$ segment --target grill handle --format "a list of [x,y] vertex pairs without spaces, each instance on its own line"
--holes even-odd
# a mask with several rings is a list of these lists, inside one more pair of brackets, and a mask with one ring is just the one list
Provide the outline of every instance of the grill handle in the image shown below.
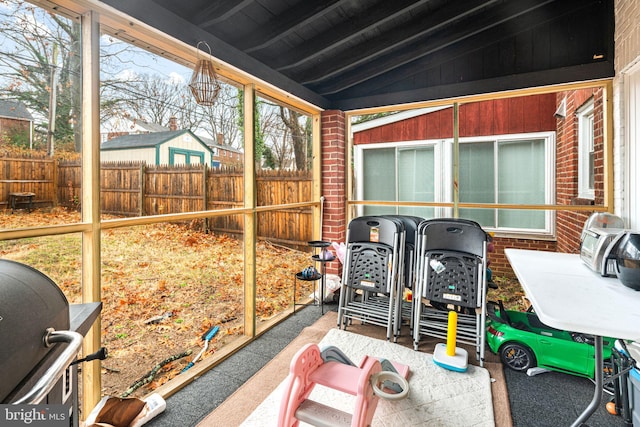
[[82,345],[83,340],[83,336],[77,332],[69,331],[56,331],[50,327],[43,338],[45,347],[49,347],[56,343],[68,343],[69,345],[51,365],[40,379],[28,393],[18,400],[12,404],[38,404],[48,394],[65,372],[68,367],[76,357]]

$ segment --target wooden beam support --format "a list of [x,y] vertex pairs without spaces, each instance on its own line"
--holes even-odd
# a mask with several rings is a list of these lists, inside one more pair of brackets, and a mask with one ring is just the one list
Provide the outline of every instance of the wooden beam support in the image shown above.
[[[99,43],[100,33],[97,13],[89,11],[81,16],[82,48],[82,198],[82,222],[91,226],[82,232],[82,302],[101,302],[100,221],[100,153],[99,114],[100,110],[99,99]],[[101,364],[99,359],[83,364],[82,373],[82,413],[85,418],[101,398]],[[101,347],[101,321],[99,316],[85,337],[82,354],[91,354]]]
[[[323,195],[322,182],[322,155],[321,132],[321,118],[320,114],[314,114],[312,118],[312,201],[318,201]],[[323,231],[320,219],[323,215],[323,202],[318,205],[314,205],[312,219],[313,223],[312,230],[312,235],[314,240],[322,239]]]
[[459,218],[459,105],[457,102],[453,104],[453,190],[453,218]]
[[256,333],[256,237],[257,232],[256,195],[255,189],[256,177],[255,138],[254,126],[255,120],[255,100],[256,94],[254,85],[250,84],[244,86],[244,207],[249,210],[244,214],[244,293],[244,336],[254,337]]

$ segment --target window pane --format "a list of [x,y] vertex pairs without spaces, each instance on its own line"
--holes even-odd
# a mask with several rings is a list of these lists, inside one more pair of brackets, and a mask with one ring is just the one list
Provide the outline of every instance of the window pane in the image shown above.
[[578,151],[579,155],[578,162],[578,197],[589,199],[594,199],[594,193],[595,172],[594,165],[594,105],[592,98],[576,111],[578,130]]
[[592,113],[585,121],[585,135],[587,146],[586,155],[588,163],[587,164],[587,188],[592,191],[594,190],[595,171],[594,160],[594,117]]
[[[268,239],[259,239],[256,248],[256,319],[258,331],[266,330],[271,326],[267,321],[283,312],[296,304],[296,309],[300,309],[302,304],[311,304],[320,294],[320,281],[303,280],[295,276],[308,267],[315,267],[320,273],[322,269],[320,262],[315,262],[312,258],[312,251],[307,242],[311,240],[310,221],[297,227],[298,223],[293,221],[286,222],[285,218],[278,223],[272,220],[272,215],[265,214],[278,214],[272,211],[259,214],[257,223],[258,231],[267,228],[275,228]],[[290,229],[308,229],[308,236],[304,244],[298,241],[286,241],[287,234]]]
[[[0,140],[0,173],[2,177],[0,206],[24,218],[23,222],[12,222],[5,228],[15,228],[76,222],[80,221],[81,157],[81,74],[80,25],[78,20],[51,13],[26,2],[3,2],[0,11],[0,108],[3,112]],[[77,167],[71,171],[65,165],[72,161]]]
[[[545,139],[536,139],[535,140],[505,141],[499,143],[498,152],[499,171],[498,178],[498,203],[517,204],[545,204],[545,182],[544,159]],[[498,214],[498,227],[512,228],[545,229],[545,213],[542,211],[500,210]]]
[[[255,102],[256,114],[254,125],[255,136],[256,184],[256,202],[259,207],[272,207],[257,213],[256,282],[256,313],[259,329],[268,327],[261,322],[281,313],[294,304],[294,276],[312,264],[310,249],[307,244],[312,239],[313,219],[311,207],[296,209],[275,207],[281,205],[313,201],[313,168],[312,117],[268,99],[257,97]],[[313,282],[299,282],[296,291],[296,299],[298,303],[306,301],[313,292]]]
[[589,170],[588,187],[592,191],[595,187],[595,154],[592,150],[588,156],[588,166]]
[[[494,176],[494,141],[487,142],[480,142],[460,144],[459,153],[459,198],[460,202],[474,203],[495,203]],[[475,220],[482,226],[495,227],[494,215],[494,211],[490,209],[460,209],[460,217]]]
[[[435,180],[434,147],[427,147],[400,149],[398,151],[398,197],[399,201],[410,201],[435,202]],[[399,207],[399,214],[410,215],[426,218],[430,218],[434,216],[434,208],[412,207]]]
[[[109,214],[124,217],[169,214],[231,208],[242,204],[242,194],[237,191],[236,169],[243,165],[242,136],[240,114],[242,94],[238,87],[223,81],[216,101],[213,106],[198,105],[187,84],[193,72],[190,68],[121,40],[108,33],[103,33],[100,40],[101,118],[100,132],[101,142],[101,212],[105,220]],[[229,187],[212,187],[223,180]],[[226,177],[221,177],[220,170],[227,171]]]
[[[262,170],[311,171],[313,166],[312,125],[312,117],[273,101],[257,97],[255,105],[256,112],[255,133],[256,144],[255,151],[256,160]],[[311,193],[306,200],[311,201]]]
[[[82,303],[81,278],[81,242],[82,237],[79,232],[70,234],[47,236],[0,241],[0,251],[3,259],[11,260],[25,264],[47,275],[62,290],[70,304]],[[0,216],[1,219],[10,216]]]
[[[363,150],[363,163],[362,167],[363,175],[363,200],[374,200],[395,201],[395,148],[389,148],[387,149],[369,149]],[[392,208],[382,206],[368,206],[364,208],[364,214],[369,215],[394,213]]]
[[[142,397],[177,375],[202,348],[199,338],[212,327],[219,326],[219,331],[199,360],[214,356],[215,352],[225,346],[233,346],[234,341],[244,332],[244,258],[241,234],[206,233],[185,224],[158,223],[149,225],[103,230],[101,237],[102,255],[102,342],[109,351],[109,357],[103,366],[109,367],[102,375],[102,392],[107,395],[120,396],[155,364],[174,355],[181,355],[189,349],[192,353],[180,358],[157,375],[151,383],[135,390],[131,397]],[[227,223],[242,223],[242,215],[210,218],[220,226]]]

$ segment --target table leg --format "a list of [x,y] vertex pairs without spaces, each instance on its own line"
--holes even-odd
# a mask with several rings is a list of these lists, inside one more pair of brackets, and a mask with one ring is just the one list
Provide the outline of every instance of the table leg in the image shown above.
[[297,279],[295,275],[294,274],[293,283],[293,312],[295,315],[296,307],[296,293]]
[[326,280],[325,263],[323,262],[321,266],[322,278],[321,276],[319,287],[320,285],[320,296],[319,303],[321,310],[321,315],[324,315],[324,308],[323,306],[324,304]]
[[603,338],[600,336],[595,336],[594,348],[595,352],[595,370],[594,374],[595,384],[595,389],[592,401],[588,406],[572,425],[574,427],[582,426],[585,421],[596,411],[602,399],[603,381],[603,376],[604,372],[603,365]]

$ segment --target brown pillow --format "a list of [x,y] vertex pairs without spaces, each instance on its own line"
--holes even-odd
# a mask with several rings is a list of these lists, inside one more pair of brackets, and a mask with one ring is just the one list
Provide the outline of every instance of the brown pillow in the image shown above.
[[125,398],[109,397],[102,408],[96,418],[95,423],[104,423],[112,425],[115,427],[128,427],[143,409],[147,403],[137,398]]

